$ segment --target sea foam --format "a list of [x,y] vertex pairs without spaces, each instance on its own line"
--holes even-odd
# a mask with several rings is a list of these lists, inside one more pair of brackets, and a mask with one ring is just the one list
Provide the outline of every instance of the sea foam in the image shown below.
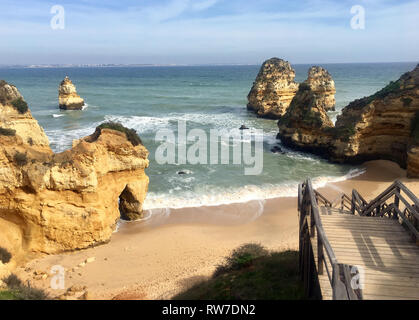
[[[227,190],[217,189],[210,193],[203,194],[191,193],[185,194],[183,191],[176,194],[175,190],[171,190],[167,193],[156,193],[150,192],[147,196],[144,205],[144,210],[167,208],[177,209],[182,208],[208,206],[215,206],[261,200],[285,197],[296,197],[298,194],[298,184],[301,182],[294,182],[292,183],[285,183],[277,185],[264,185],[260,186],[252,185],[247,185],[240,188]],[[364,173],[366,169],[352,169],[345,175],[337,177],[319,177],[312,179],[313,187],[317,189],[325,186],[328,184],[343,181],[360,175]]]

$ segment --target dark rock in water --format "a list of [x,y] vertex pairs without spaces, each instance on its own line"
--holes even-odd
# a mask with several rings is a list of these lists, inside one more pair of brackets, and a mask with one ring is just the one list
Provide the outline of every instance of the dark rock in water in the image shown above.
[[285,152],[278,146],[274,146],[271,150],[271,152],[275,153],[279,153],[284,154]]
[[244,125],[243,125],[238,129],[243,130],[248,130],[249,128]]
[[176,173],[179,175],[189,175],[193,174],[193,171],[186,169],[182,170],[181,170]]

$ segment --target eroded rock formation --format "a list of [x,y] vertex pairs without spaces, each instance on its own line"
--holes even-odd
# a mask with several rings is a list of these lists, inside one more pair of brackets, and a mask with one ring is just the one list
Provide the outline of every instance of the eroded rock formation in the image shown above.
[[331,76],[329,72],[325,69],[318,66],[314,66],[309,69],[308,73],[308,77],[305,83],[309,85],[312,91],[316,94],[318,102],[317,103],[322,105],[326,111],[333,110],[335,109],[335,103],[336,105],[335,96],[336,90],[334,81]]
[[[401,166],[407,169],[409,177],[419,177],[419,151],[417,145],[419,141],[419,64],[414,70],[401,76],[399,80],[392,82],[386,87],[372,95],[352,102],[342,110],[342,114],[338,116],[335,126],[330,127],[326,119],[319,128],[319,122],[312,122],[304,120],[304,112],[309,104],[309,100],[295,101],[295,107],[284,116],[285,120],[279,120],[279,138],[288,146],[316,153],[338,162],[360,163],[367,160],[384,159],[395,161]],[[296,117],[293,113],[299,113],[300,127],[293,125],[292,119]],[[321,114],[325,114],[325,110],[321,103],[318,106]]]
[[83,99],[78,95],[75,86],[70,79],[66,76],[64,80],[60,83],[59,90],[59,108],[66,110],[81,110],[85,104]]
[[43,129],[39,125],[37,121],[33,118],[26,102],[16,87],[0,79],[0,128],[7,130],[18,132],[23,142],[30,145],[41,149],[45,151],[50,151],[49,145],[49,141],[45,134]]
[[119,204],[120,197],[128,218],[135,219],[142,216],[142,207],[146,194],[149,180],[143,169],[149,166],[147,149],[140,143],[134,145],[127,137],[126,133],[110,129],[98,129],[93,135],[74,141],[72,149],[56,154],[50,149],[46,135],[35,119],[31,115],[29,110],[22,114],[11,103],[21,96],[15,87],[3,82],[0,89],[0,245],[17,256],[21,253],[39,252],[52,253],[85,248],[105,242],[109,240],[120,217]]
[[327,148],[330,141],[330,129],[334,126],[332,121],[329,118],[324,107],[323,101],[318,99],[316,94],[304,83],[302,83],[297,93],[293,99],[285,115],[281,117],[278,123],[280,133],[279,136],[284,144],[299,148],[304,148],[308,151],[311,144],[317,148]]
[[[298,90],[299,84],[294,81],[295,77],[295,72],[289,62],[276,58],[272,58],[264,62],[250,91],[248,97],[248,103],[247,108],[256,112],[261,117],[276,119],[280,119],[286,112]],[[303,82],[315,93],[318,101],[317,103],[322,105],[327,110],[334,110],[335,102],[335,86],[332,78],[328,71],[321,67],[314,66],[309,69],[307,81]]]
[[260,116],[270,118],[277,119],[285,113],[290,103],[298,89],[298,84],[294,81],[295,77],[295,72],[289,62],[276,58],[271,58],[263,63],[251,90],[248,96],[248,109],[253,110]]

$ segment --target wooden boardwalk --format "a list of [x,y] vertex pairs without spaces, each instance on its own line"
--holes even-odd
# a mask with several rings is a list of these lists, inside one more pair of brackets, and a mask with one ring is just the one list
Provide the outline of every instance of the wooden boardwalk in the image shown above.
[[[300,186],[299,206],[300,216],[300,269],[305,285],[307,295],[316,296],[325,299],[365,299],[370,300],[403,299],[419,299],[419,247],[417,243],[419,216],[416,211],[417,199],[408,189],[398,182],[368,204],[355,190],[352,199],[343,194],[337,207],[311,188],[310,181]],[[402,190],[407,190],[408,197],[400,194]]]

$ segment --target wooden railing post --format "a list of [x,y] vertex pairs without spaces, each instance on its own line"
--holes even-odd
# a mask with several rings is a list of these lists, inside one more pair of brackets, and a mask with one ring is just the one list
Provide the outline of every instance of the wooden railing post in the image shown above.
[[[401,191],[401,189],[398,185],[396,188],[396,191],[394,204],[397,209],[399,209],[400,205],[400,200],[399,196]],[[392,217],[393,219],[397,219],[398,217],[396,210],[394,210],[393,213]]]
[[321,275],[323,274],[323,267],[324,257],[323,248],[323,244],[320,237],[318,235],[317,240],[317,246],[318,264],[318,274]]
[[313,238],[315,235],[315,222],[313,210],[313,206],[311,204],[310,206],[310,236]]

